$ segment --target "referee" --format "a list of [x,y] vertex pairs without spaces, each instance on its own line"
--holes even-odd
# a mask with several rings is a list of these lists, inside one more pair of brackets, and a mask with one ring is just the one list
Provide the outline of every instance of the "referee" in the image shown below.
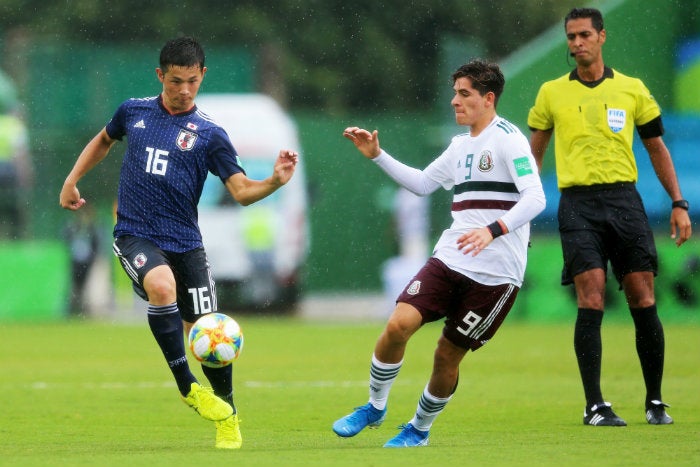
[[558,184],[561,194],[558,216],[564,263],[561,285],[575,284],[578,312],[574,334],[574,346],[586,400],[583,424],[598,426],[626,426],[625,421],[614,413],[609,402],[604,401],[600,385],[602,347],[600,330],[604,312],[606,275],[608,262],[625,295],[636,330],[636,346],[646,387],[645,406],[647,423],[658,425],[673,424],[661,396],[665,344],[663,328],[658,316],[653,283],[659,267],[653,235],[639,194],[636,188],[637,169],[632,147],[634,128],[638,132],[648,153],[658,178],[671,199],[670,235],[679,247],[691,236],[691,223],[688,213],[688,202],[683,199],[670,154],[662,139],[663,127],[659,107],[642,81],[605,66],[601,49],[607,37],[600,11],[590,8],[574,8],[566,16],[564,22],[569,52],[576,62],[576,68],[566,75],[543,84],[529,113],[528,124],[531,130],[531,149],[540,168],[548,144],[555,131],[555,156]]

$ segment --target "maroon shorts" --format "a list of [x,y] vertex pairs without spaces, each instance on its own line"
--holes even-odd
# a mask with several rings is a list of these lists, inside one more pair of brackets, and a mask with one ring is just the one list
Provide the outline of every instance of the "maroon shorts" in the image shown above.
[[430,258],[420,271],[413,278],[399,296],[396,302],[403,302],[411,305],[419,311],[423,318],[423,324],[445,318],[443,334],[448,340],[457,346],[474,351],[486,343],[495,333],[507,315],[515,301],[519,288],[511,283],[494,286],[483,285],[461,274],[450,269],[438,259]]

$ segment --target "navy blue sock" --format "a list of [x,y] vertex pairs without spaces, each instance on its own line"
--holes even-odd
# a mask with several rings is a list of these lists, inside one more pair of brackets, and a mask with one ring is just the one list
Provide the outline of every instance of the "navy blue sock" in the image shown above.
[[198,381],[191,372],[186,358],[182,323],[177,304],[173,303],[169,305],[157,306],[149,304],[147,313],[149,325],[155,339],[158,343],[175,379],[180,392],[184,397],[190,392],[191,384]]
[[661,387],[664,364],[665,340],[663,327],[658,317],[656,305],[645,308],[629,308],[635,325],[636,347],[640,361],[647,392],[645,401],[648,409],[652,400],[661,400]]
[[232,364],[221,368],[212,368],[202,365],[203,372],[209,381],[215,394],[216,395],[230,404],[233,408],[234,413],[236,413],[236,408],[233,400],[232,375]]
[[574,333],[574,346],[584,390],[587,407],[604,401],[600,387],[602,353],[601,326],[604,311],[584,308],[579,308]]

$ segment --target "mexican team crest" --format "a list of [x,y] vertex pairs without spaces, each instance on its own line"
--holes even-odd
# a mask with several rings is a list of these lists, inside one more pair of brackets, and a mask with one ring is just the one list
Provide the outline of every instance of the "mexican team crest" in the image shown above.
[[410,295],[416,295],[420,292],[421,282],[422,281],[416,280],[415,281],[414,280],[408,288],[406,292]]
[[609,127],[614,133],[618,133],[624,128],[626,119],[626,111],[623,109],[607,109],[607,119]]
[[193,133],[193,132],[182,129],[179,133],[176,142],[178,148],[183,151],[188,151],[192,149],[195,143],[197,138],[197,134]]
[[487,150],[485,150],[481,153],[478,165],[478,169],[483,172],[488,172],[492,170],[494,166],[493,159],[491,152]]

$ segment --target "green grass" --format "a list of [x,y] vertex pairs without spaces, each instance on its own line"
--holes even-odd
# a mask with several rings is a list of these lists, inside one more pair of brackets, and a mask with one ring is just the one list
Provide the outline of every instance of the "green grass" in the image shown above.
[[664,398],[673,405],[674,426],[648,426],[643,415],[643,384],[635,352],[632,324],[607,323],[604,327],[603,391],[629,425],[624,428],[596,428],[581,425],[583,400],[572,348],[572,328],[565,325],[533,325],[507,321],[491,343],[463,361],[459,390],[433,426],[430,447],[401,450],[382,449],[383,443],[396,433],[396,426],[410,419],[427,379],[440,326],[434,323],[417,333],[410,345],[402,371],[392,391],[387,420],[378,430],[368,430],[351,439],[340,439],[331,432],[331,422],[367,401],[367,376],[372,349],[383,323],[318,323],[286,318],[238,317],[246,336],[244,351],[234,367],[236,398],[242,420],[243,449],[231,452],[213,449],[214,428],[182,403],[147,325],[91,322],[44,324],[1,324],[0,363],[0,466],[116,466],[136,467],[229,465],[244,466],[403,466],[407,465],[542,466],[637,466],[641,465],[700,466],[700,326],[666,326],[667,350]]

